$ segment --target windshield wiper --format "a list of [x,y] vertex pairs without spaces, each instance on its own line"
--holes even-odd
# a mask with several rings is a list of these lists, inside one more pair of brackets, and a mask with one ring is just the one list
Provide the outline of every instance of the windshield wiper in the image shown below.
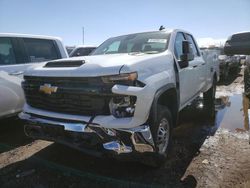
[[137,52],[131,52],[127,54],[131,55],[144,54],[155,54],[160,52],[157,51],[147,51],[141,52],[143,51],[139,51]]
[[131,55],[142,54],[144,52],[138,51],[136,52],[130,52],[127,54]]
[[160,52],[158,51],[146,51],[142,53],[149,54],[155,54]]

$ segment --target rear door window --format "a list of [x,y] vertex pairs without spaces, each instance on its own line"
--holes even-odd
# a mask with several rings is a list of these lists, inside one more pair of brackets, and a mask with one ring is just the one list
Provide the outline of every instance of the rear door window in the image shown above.
[[196,45],[192,36],[188,34],[185,36],[187,36],[187,40],[191,43],[191,46],[193,50],[194,55],[196,56],[200,56],[198,49]]
[[0,65],[5,65],[16,64],[16,60],[14,52],[12,43],[10,38],[4,37],[5,38],[0,38]]
[[42,39],[38,39],[24,38],[23,41],[24,41],[24,45],[28,55],[30,62],[40,62],[50,60],[58,59],[60,58],[58,54],[57,48],[55,46],[54,41],[50,40]]

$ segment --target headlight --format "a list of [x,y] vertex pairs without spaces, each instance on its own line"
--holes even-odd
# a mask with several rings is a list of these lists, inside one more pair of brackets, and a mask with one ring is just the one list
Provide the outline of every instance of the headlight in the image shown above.
[[117,82],[121,81],[125,81],[132,82],[137,80],[138,76],[137,72],[134,72],[130,73],[125,73],[116,75],[106,76],[102,77],[103,82],[106,83],[113,83],[119,81]]
[[134,114],[136,104],[136,97],[134,96],[116,96],[118,97],[113,97],[110,101],[109,105],[110,111],[113,116],[117,118],[130,117],[132,117]]

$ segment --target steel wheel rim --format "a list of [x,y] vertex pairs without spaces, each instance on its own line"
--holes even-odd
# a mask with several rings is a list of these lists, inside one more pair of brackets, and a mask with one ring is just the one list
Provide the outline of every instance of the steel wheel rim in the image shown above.
[[157,133],[157,138],[156,142],[158,149],[158,153],[163,154],[165,153],[169,142],[169,123],[167,119],[165,118],[163,118],[160,122],[159,127]]

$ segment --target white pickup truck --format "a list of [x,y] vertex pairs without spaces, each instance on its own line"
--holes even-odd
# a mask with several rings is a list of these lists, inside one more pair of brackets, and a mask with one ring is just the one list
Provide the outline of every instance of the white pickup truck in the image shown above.
[[40,62],[68,57],[66,50],[60,38],[55,37],[32,35],[27,34],[5,33],[0,33],[0,118],[4,118],[8,116],[12,116],[20,112],[22,109],[25,101],[23,91],[21,87],[21,82],[23,77],[23,73],[27,68],[36,64]]
[[120,156],[129,155],[150,156],[150,161],[154,161],[154,165],[161,165],[166,158],[171,141],[172,129],[176,124],[179,111],[189,104],[203,92],[205,103],[210,104],[214,99],[218,73],[211,63],[204,61],[199,49],[192,35],[185,31],[176,29],[132,34],[110,38],[100,45],[91,56],[72,58],[47,62],[42,65],[29,69],[25,74],[22,86],[24,90],[27,102],[19,118],[26,120],[25,133],[34,138],[56,141],[97,156],[104,155]]

